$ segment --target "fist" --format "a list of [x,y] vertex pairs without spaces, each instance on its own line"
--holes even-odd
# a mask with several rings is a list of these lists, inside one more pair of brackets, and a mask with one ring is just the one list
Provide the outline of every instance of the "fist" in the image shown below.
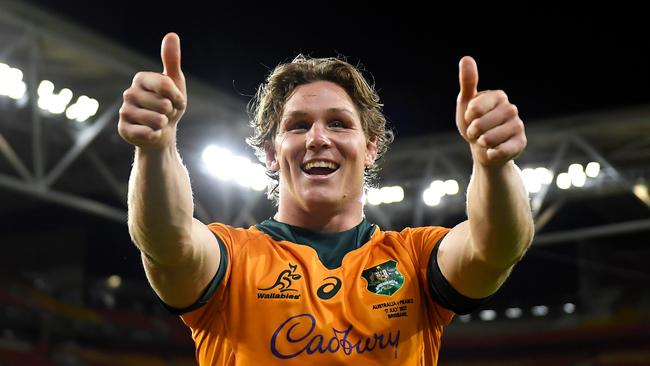
[[161,49],[161,56],[163,67],[163,73],[149,72],[140,72],[135,75],[132,85],[123,94],[123,103],[119,112],[118,133],[126,142],[144,149],[158,150],[166,147],[175,145],[176,135],[176,125],[186,110],[186,88],[185,79],[180,66],[180,39],[175,33],[169,33],[163,39]]
[[476,63],[473,58],[467,56],[461,59],[459,67],[459,74],[460,92],[457,99],[456,122],[460,134],[469,144],[474,162],[487,167],[495,167],[502,166],[522,153],[527,143],[523,122],[519,117],[517,108],[514,104],[510,103],[506,94],[500,90],[477,91],[478,81],[478,71]]

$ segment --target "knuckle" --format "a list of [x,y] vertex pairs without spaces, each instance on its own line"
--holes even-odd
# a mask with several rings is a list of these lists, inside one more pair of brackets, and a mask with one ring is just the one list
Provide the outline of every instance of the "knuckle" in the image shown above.
[[496,99],[501,102],[509,100],[508,99],[507,95],[504,90],[499,89],[494,91],[494,95],[498,98]]
[[137,99],[137,94],[133,88],[128,88],[130,89],[126,89],[123,93],[123,98],[124,102],[129,103],[135,103]]
[[518,115],[518,108],[513,104],[508,104],[506,108],[506,112],[508,117],[514,117]]
[[137,72],[134,76],[133,81],[133,85],[138,85],[142,83],[146,76],[145,72]]
[[519,113],[518,107],[514,104],[510,104],[511,110],[512,108],[512,112],[514,115],[518,115]]
[[480,141],[481,141],[483,145],[488,146],[492,146],[494,142],[492,137],[487,134],[484,135],[483,134],[479,140]]
[[125,137],[129,134],[128,133],[127,125],[124,121],[120,121],[118,124],[117,128],[118,132],[119,135],[124,138]]
[[157,114],[152,120],[153,124],[154,124],[156,129],[160,129],[164,127],[166,125],[167,121],[167,117],[163,114]]
[[121,120],[124,120],[131,116],[132,110],[133,109],[129,107],[124,105],[119,109],[118,114],[119,115]]
[[187,100],[185,96],[181,96],[178,101],[179,109],[184,110],[187,108]]
[[164,99],[162,102],[162,112],[165,114],[169,114],[173,112],[174,108],[172,101],[168,99]]
[[522,120],[520,119],[516,119],[515,127],[516,127],[518,133],[521,133],[525,131],[525,126]]

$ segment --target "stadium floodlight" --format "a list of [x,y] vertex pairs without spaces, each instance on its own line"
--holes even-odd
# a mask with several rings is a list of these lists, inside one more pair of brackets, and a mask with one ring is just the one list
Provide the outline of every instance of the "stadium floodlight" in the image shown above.
[[565,303],[563,306],[563,310],[566,314],[570,314],[574,313],[576,308],[575,304],[571,303]]
[[486,321],[490,321],[495,320],[497,316],[497,312],[495,310],[487,309],[488,310],[484,310],[480,311],[479,316],[482,320]]
[[591,178],[595,178],[599,175],[600,169],[600,164],[597,162],[589,162],[586,167],[585,170],[586,175]]
[[227,181],[232,181],[243,187],[250,188],[256,191],[262,191],[267,187],[268,181],[265,168],[261,164],[252,162],[247,158],[233,154],[230,150],[214,145],[210,145],[203,150],[202,159],[209,173],[220,180]]
[[539,305],[532,307],[531,311],[534,316],[539,317],[545,316],[547,315],[549,310],[547,306],[543,305]]
[[15,100],[19,100],[25,95],[26,89],[26,85],[23,79],[23,74],[22,70],[15,68],[3,63],[0,63],[0,95],[9,97]]
[[522,316],[523,312],[521,308],[517,307],[510,307],[512,308],[508,308],[505,310],[505,314],[507,318],[512,319],[520,318]]

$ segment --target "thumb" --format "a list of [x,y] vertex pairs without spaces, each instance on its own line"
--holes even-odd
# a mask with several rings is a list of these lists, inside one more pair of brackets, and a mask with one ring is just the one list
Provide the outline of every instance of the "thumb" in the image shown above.
[[459,129],[464,136],[467,125],[470,121],[465,121],[464,116],[469,102],[477,95],[478,79],[478,69],[475,60],[469,56],[465,56],[460,60],[459,67],[459,77],[460,91],[457,100],[456,121]]
[[185,80],[181,67],[181,58],[180,39],[176,33],[170,32],[163,39],[161,47],[161,58],[163,65],[163,74],[171,78],[183,94],[186,95]]

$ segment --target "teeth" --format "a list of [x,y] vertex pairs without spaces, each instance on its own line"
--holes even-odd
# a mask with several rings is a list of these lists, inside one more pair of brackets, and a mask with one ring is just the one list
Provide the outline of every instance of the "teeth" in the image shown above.
[[334,170],[338,168],[338,165],[335,164],[331,162],[323,161],[312,161],[307,163],[306,163],[303,168],[306,172],[307,171],[313,168],[328,168]]

